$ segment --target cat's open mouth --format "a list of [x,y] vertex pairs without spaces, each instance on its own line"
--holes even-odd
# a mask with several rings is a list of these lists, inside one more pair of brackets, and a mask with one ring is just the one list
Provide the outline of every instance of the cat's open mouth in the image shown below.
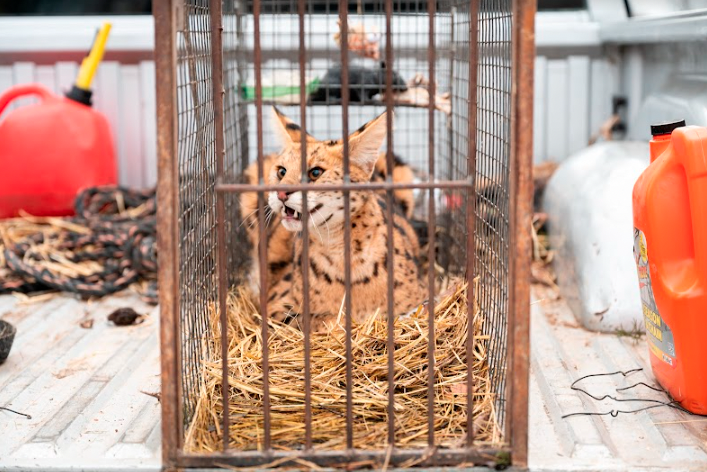
[[293,209],[285,205],[284,208],[284,214],[287,219],[290,219],[301,220],[301,213],[300,213]]
[[[285,219],[301,221],[302,214],[296,210],[286,205],[283,205],[283,211]],[[320,210],[324,205],[320,203],[315,206],[309,213],[310,216]]]

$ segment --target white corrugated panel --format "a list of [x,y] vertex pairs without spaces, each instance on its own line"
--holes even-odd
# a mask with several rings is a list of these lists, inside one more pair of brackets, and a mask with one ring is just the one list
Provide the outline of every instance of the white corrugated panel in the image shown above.
[[548,93],[546,105],[547,120],[546,135],[547,146],[546,150],[548,159],[558,161],[565,159],[568,153],[568,120],[570,116],[568,87],[568,64],[565,59],[548,61],[547,74],[547,87]]
[[563,58],[537,57],[535,63],[534,103],[534,157],[536,162],[550,161],[561,161],[587,146],[590,139],[611,116],[612,97],[619,91],[619,70],[615,64],[604,58],[595,58],[585,55],[573,55]]
[[[576,12],[571,15],[544,13],[538,15],[537,33],[539,48],[535,74],[534,145],[535,161],[561,160],[585,145],[591,135],[610,117],[612,96],[619,88],[619,71],[617,66],[599,53],[580,55],[570,47],[598,47],[598,26],[588,21],[587,12]],[[113,131],[121,185],[134,187],[153,186],[156,181],[156,141],[154,63],[150,61],[127,64],[105,60],[100,66],[94,84],[94,107],[106,115]],[[107,18],[97,17],[66,17],[61,19],[45,18],[0,19],[0,55],[11,52],[15,58],[36,52],[83,50],[92,39],[96,26]],[[70,88],[78,69],[77,62],[64,62],[35,64],[24,59],[13,64],[0,66],[0,93],[15,83],[38,82],[61,94]],[[114,17],[109,49],[125,51],[151,51],[153,43],[153,26],[151,17]],[[410,160],[417,161],[416,148],[410,136],[399,137],[397,149],[407,153]],[[327,135],[338,136],[336,130],[326,125]],[[353,115],[352,121],[365,122],[365,116]],[[291,25],[287,18],[280,18],[278,25]],[[314,113],[312,124],[319,118],[329,113]],[[403,110],[398,118],[405,120],[402,116],[415,111]],[[398,128],[403,130],[402,121],[398,120]],[[312,23],[310,29],[319,26]]]
[[[128,65],[108,60],[100,65],[92,87],[94,92],[93,98],[94,108],[106,116],[112,129],[119,171],[119,184],[130,187],[145,187],[154,186],[156,182],[156,171],[155,74],[153,61],[144,61],[139,64]],[[53,92],[64,93],[70,89],[76,77],[79,65],[75,62],[61,62],[38,65],[31,62],[24,61],[8,65],[0,66],[0,94],[4,93],[8,88],[16,84],[39,83]],[[2,119],[15,108],[38,102],[35,98],[23,98],[14,101],[7,112],[3,114]]]
[[546,111],[547,95],[547,57],[537,57],[535,61],[534,94],[534,134],[533,138],[534,146],[534,157],[536,162],[541,162],[547,160],[546,145],[546,121],[547,115]]
[[568,104],[569,108],[568,113],[568,151],[571,155],[587,146],[589,137],[589,109],[590,87],[590,58],[586,56],[570,56],[567,61],[568,63]]

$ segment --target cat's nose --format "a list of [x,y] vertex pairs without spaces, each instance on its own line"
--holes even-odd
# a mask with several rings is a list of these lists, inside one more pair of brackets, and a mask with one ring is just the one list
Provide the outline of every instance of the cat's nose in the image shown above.
[[284,202],[288,200],[289,196],[292,192],[290,192],[278,191],[277,194],[278,199]]

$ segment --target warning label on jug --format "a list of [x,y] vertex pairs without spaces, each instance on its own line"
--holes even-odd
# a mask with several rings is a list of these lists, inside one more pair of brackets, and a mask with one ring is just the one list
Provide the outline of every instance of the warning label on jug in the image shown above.
[[645,325],[651,352],[658,358],[670,365],[674,365],[675,355],[675,349],[673,335],[670,329],[661,317],[655,301],[651,283],[646,240],[643,231],[634,228],[634,258],[637,266],[643,313]]

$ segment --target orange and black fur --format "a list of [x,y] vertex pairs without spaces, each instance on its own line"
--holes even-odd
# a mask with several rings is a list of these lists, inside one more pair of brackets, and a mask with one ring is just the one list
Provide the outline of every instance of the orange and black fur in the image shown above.
[[[301,192],[270,192],[267,197],[268,243],[268,312],[274,319],[282,321],[301,312],[303,302],[301,273],[303,236],[302,213],[308,211],[310,308],[315,328],[336,318],[340,310],[344,296],[344,197],[341,191],[316,191],[316,185],[343,183],[343,141],[319,141],[307,134],[307,179],[312,185],[305,204]],[[387,221],[385,200],[378,191],[350,191],[351,224],[351,245],[352,315],[354,320],[361,321],[378,310],[385,314],[387,305]],[[402,314],[413,308],[425,298],[418,272],[419,242],[406,216],[412,213],[412,191],[395,191],[395,201],[405,212],[395,211],[393,218],[393,259],[396,314]],[[385,157],[378,152],[386,136],[386,113],[359,128],[349,138],[350,160],[350,178],[353,183],[385,178]],[[301,182],[301,128],[275,109],[274,125],[284,144],[283,152],[266,157],[264,169],[266,181],[270,183],[295,184]],[[255,257],[258,237],[257,194],[247,193],[241,197],[241,210]],[[398,159],[391,175],[394,181],[412,180],[413,173]],[[256,290],[260,275],[256,256],[250,280]],[[256,183],[257,165],[252,165],[246,172],[248,182]]]

